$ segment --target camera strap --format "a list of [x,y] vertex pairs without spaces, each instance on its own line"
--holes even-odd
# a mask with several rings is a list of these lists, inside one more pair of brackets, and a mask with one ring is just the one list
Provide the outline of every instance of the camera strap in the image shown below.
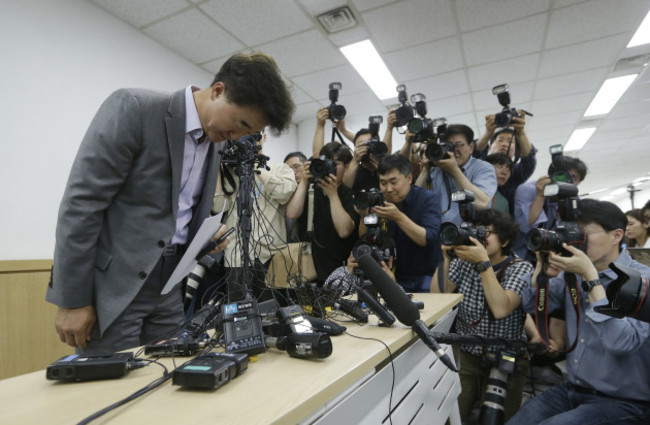
[[446,210],[441,214],[443,215],[449,211],[451,207],[451,186],[448,175],[447,174],[443,172],[442,174],[443,180],[447,194],[448,200],[448,204]]
[[[537,278],[536,287],[536,303],[535,316],[536,326],[542,340],[547,348],[550,347],[550,341],[548,329],[549,320],[548,315],[548,288],[549,276],[544,273],[540,273]],[[575,348],[578,338],[578,334],[580,322],[580,304],[579,300],[580,294],[578,287],[577,279],[575,273],[565,273],[565,283],[571,297],[571,301],[576,315],[576,335],[574,340],[570,347],[562,352],[569,353]]]
[[309,185],[308,192],[307,197],[308,195],[307,214],[307,231],[308,239],[312,240],[313,234],[313,228],[314,206],[314,187],[313,183]]

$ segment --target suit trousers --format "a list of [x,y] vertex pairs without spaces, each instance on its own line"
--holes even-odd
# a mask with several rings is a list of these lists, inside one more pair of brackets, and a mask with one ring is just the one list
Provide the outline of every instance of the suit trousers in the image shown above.
[[182,253],[178,252],[170,255],[162,255],[141,289],[133,300],[107,329],[100,339],[98,324],[94,326],[91,335],[91,339],[85,349],[77,349],[77,354],[88,356],[107,355],[116,352],[148,344],[163,338],[174,336],[181,330],[184,318],[182,285],[178,285],[171,292],[161,296],[161,291],[182,257]]

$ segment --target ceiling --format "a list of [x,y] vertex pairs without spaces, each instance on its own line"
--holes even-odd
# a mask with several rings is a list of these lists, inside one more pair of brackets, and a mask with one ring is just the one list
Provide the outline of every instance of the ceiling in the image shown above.
[[[530,139],[539,150],[537,176],[544,174],[550,159],[548,147],[557,143],[565,144],[574,129],[586,126],[583,114],[606,77],[635,72],[642,72],[610,114],[596,120],[597,130],[583,149],[569,154],[580,157],[591,171],[581,186],[581,193],[593,193],[604,188],[625,187],[636,179],[649,176],[650,166],[650,75],[640,62],[619,60],[650,53],[650,45],[626,49],[626,45],[650,8],[650,0],[246,0],[89,0],[214,75],[227,56],[239,51],[259,50],[272,55],[294,87],[294,99],[297,106],[294,123],[313,118],[318,107],[328,104],[328,84],[336,80],[342,83],[339,102],[347,108],[349,116],[365,120],[370,114],[385,113],[397,100],[380,101],[341,54],[337,47],[368,38],[373,42],[397,81],[406,85],[409,94],[420,92],[426,94],[430,118],[445,116],[450,123],[467,123],[478,133],[484,131],[484,115],[500,111],[500,106],[490,90],[502,82],[510,85],[512,106],[530,111],[535,117],[528,117],[526,128]],[[349,6],[357,22],[353,28],[329,34],[319,25],[318,15],[341,6]]]

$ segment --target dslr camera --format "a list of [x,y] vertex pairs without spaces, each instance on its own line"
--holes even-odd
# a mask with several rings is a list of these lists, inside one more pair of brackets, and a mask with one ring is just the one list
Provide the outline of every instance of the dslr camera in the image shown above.
[[[508,127],[514,117],[522,117],[515,108],[510,107],[511,102],[509,88],[509,84],[501,84],[493,87],[492,92],[497,98],[500,104],[503,108],[501,112],[495,114],[495,123],[496,127]],[[526,115],[533,116],[526,111],[523,111]]]
[[438,118],[433,120],[433,124],[436,128],[436,133],[438,137],[438,141],[435,143],[428,143],[425,152],[427,158],[431,163],[448,158],[447,152],[454,152],[455,147],[452,143],[446,140],[447,124],[446,118]]
[[381,158],[387,154],[388,150],[386,144],[381,141],[378,134],[380,125],[383,121],[383,117],[380,115],[374,115],[369,117],[369,128],[371,137],[366,142],[366,146],[368,146],[368,154],[363,156],[361,159],[362,162],[367,162],[370,160],[369,155],[371,154],[378,158]]
[[413,108],[408,102],[408,96],[406,90],[406,86],[402,84],[399,84],[396,89],[398,93],[398,99],[400,106],[395,110],[396,116],[396,122],[395,127],[401,127],[406,126],[414,117],[414,113]]
[[552,199],[557,200],[561,222],[554,229],[548,230],[535,228],[530,230],[526,236],[526,244],[529,250],[534,251],[539,251],[545,253],[552,251],[565,256],[573,255],[561,246],[564,242],[586,252],[587,244],[587,236],[584,231],[575,221],[579,215],[579,205],[578,190],[576,186],[570,183],[562,182],[556,182],[544,186],[544,196]]
[[355,207],[359,210],[364,210],[368,208],[372,208],[374,206],[379,206],[383,205],[384,201],[384,197],[382,192],[377,188],[371,188],[367,191],[360,191],[354,194],[354,203]]
[[452,201],[459,204],[460,212],[463,222],[459,227],[451,222],[442,223],[441,227],[439,237],[441,243],[445,245],[457,246],[462,245],[473,245],[469,238],[472,237],[483,243],[485,239],[485,226],[480,226],[476,227],[473,222],[476,220],[476,210],[474,202],[475,198],[473,192],[466,190],[463,190],[452,193]]
[[418,117],[414,117],[407,123],[407,130],[415,135],[413,142],[416,143],[420,143],[434,139],[435,136],[433,128],[433,120],[426,118],[427,111],[426,96],[420,92],[411,96],[411,101],[415,106],[415,110],[417,113]]
[[324,177],[328,175],[336,175],[336,164],[332,159],[328,159],[323,155],[321,155],[320,158],[312,159],[309,168],[310,172],[313,176],[314,184],[318,184],[319,180]]
[[336,103],[338,101],[339,91],[342,87],[342,84],[339,82],[333,82],[329,84],[329,99],[331,103],[328,107],[329,118],[333,121],[339,121],[344,119],[346,115],[346,110],[344,106]]

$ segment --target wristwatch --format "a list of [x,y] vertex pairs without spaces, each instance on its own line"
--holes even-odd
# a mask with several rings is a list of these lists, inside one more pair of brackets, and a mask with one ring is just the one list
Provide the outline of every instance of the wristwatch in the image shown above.
[[596,286],[598,285],[602,285],[600,279],[596,279],[594,280],[586,280],[588,281],[583,280],[581,284],[584,291],[589,292]]
[[485,271],[491,267],[492,267],[492,265],[490,261],[482,261],[480,262],[474,263],[474,266],[477,272],[481,273],[481,272]]

